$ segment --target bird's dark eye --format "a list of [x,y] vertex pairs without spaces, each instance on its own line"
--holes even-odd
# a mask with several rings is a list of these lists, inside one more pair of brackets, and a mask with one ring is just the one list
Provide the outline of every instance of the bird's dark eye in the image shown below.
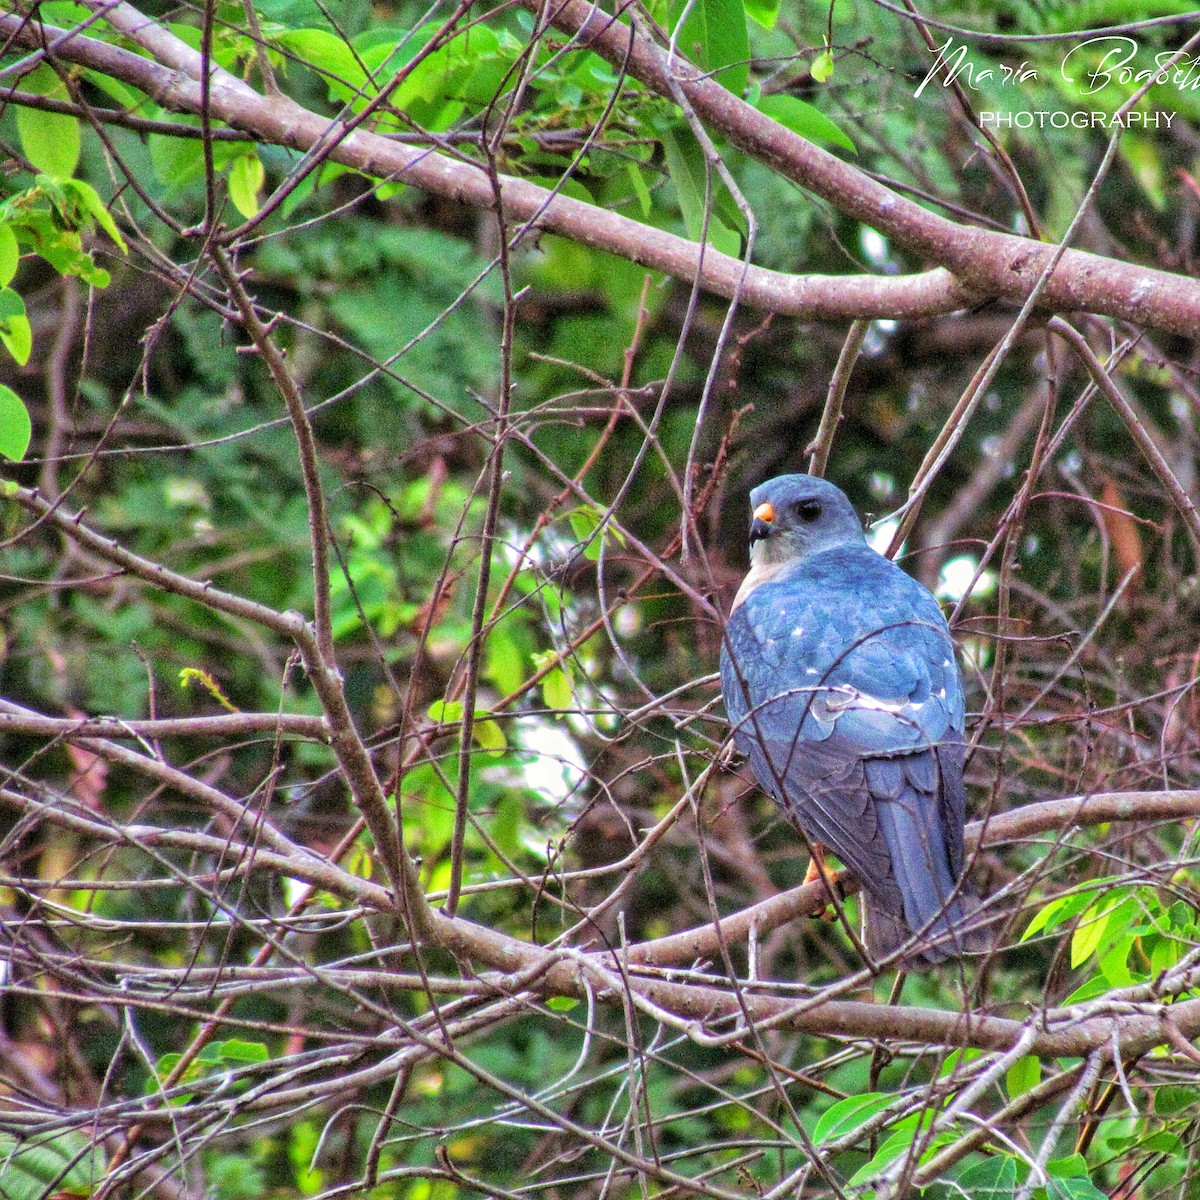
[[793,513],[799,520],[805,523],[813,523],[819,518],[822,512],[822,507],[819,501],[809,499],[797,502],[793,507]]

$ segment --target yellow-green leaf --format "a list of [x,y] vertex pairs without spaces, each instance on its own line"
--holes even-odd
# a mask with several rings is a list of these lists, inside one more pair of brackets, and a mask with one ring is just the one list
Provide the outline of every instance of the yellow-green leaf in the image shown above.
[[82,180],[69,180],[65,187],[75,195],[79,204],[101,227],[122,252],[127,252],[127,246],[111,214],[98,193],[91,185]]
[[1021,938],[1023,942],[1045,928],[1051,928],[1064,924],[1087,907],[1096,895],[1100,894],[1111,885],[1113,880],[1106,878],[1089,882],[1086,887],[1074,892],[1054,898],[1035,914]]
[[555,668],[546,675],[542,682],[542,690],[543,698],[547,708],[560,711],[570,708],[573,701],[573,691],[570,678],[562,668]]
[[20,252],[16,237],[10,225],[4,222],[0,227],[0,287],[7,287],[15,275],[19,264]]
[[464,707],[460,702],[454,701],[448,702],[441,699],[431,704],[428,710],[428,715],[430,719],[440,724],[448,724],[461,722],[464,712]]
[[497,723],[485,715],[477,714],[472,726],[472,737],[482,749],[494,754],[501,754],[507,750],[507,740],[503,731]]
[[32,333],[30,323],[27,317],[24,302],[18,293],[6,287],[0,290],[0,339],[18,364],[23,365],[29,360],[32,346]]
[[1006,1089],[1010,1100],[1015,1100],[1031,1091],[1041,1081],[1041,1066],[1040,1059],[1032,1055],[1027,1055],[1017,1060],[1009,1069],[1006,1075]]
[[255,153],[241,155],[235,159],[230,169],[229,180],[229,192],[231,200],[240,213],[248,219],[256,215],[260,207],[259,193],[265,181],[265,172],[261,161]]
[[855,143],[840,127],[816,107],[794,96],[783,94],[763,96],[756,105],[758,110],[806,139],[839,146],[853,153],[857,153]]
[[27,450],[31,439],[31,423],[28,411],[23,403],[13,390],[5,385],[0,385],[0,454],[14,461],[20,461]]
[[634,194],[640,206],[643,218],[649,217],[652,206],[652,198],[640,164],[629,160],[626,164],[626,168]]
[[[80,121],[77,117],[18,106],[16,112],[17,127],[23,153],[37,170],[59,181],[69,179],[77,166],[81,147]],[[23,89],[45,96],[65,100],[69,98],[64,84],[49,66],[41,66],[21,81]]]
[[812,78],[819,83],[825,83],[832,76],[834,69],[834,60],[831,52],[827,48],[814,59],[810,71]]
[[220,1044],[220,1057],[226,1060],[255,1063],[267,1062],[270,1058],[268,1047],[264,1043],[235,1039],[230,1039]]
[[1100,913],[1095,906],[1086,912],[1074,932],[1071,945],[1071,968],[1077,967],[1089,958],[1099,945],[1106,929],[1111,915],[1112,908]]

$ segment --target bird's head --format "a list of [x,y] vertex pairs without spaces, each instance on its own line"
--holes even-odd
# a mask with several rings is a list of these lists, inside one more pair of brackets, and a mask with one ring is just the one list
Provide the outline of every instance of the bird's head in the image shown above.
[[769,566],[793,561],[820,550],[859,543],[865,540],[862,524],[845,494],[834,485],[822,479],[805,474],[777,476],[753,489],[750,495],[752,514],[749,534],[751,562],[756,566]]

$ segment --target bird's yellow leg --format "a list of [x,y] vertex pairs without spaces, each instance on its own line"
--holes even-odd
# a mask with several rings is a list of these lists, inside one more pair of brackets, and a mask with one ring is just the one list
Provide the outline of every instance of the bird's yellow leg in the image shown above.
[[[811,844],[811,857],[803,883],[807,884],[822,880],[831,895],[840,895],[840,889],[833,870],[827,865],[825,858],[825,848],[823,844],[815,842]],[[837,919],[836,909],[830,903],[821,912],[809,914],[812,919],[819,919],[831,922]]]

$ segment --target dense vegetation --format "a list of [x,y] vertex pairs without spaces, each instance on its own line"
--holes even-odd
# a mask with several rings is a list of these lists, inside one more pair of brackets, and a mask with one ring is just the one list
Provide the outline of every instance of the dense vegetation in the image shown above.
[[[1194,820],[1200,813],[1198,420],[1200,16],[1174,0],[909,5],[712,0],[619,6],[276,0],[187,4],[2,0],[0,238],[2,572],[0,1196],[646,1197],[1200,1198],[1194,1150],[1200,1113],[1200,962]],[[731,756],[715,676],[724,614],[745,565],[746,490],[771,474],[811,468],[829,474],[879,523],[873,536],[945,601],[969,692],[971,877],[1005,920],[995,953],[918,974],[863,962],[852,945],[856,901],[827,923],[799,841]]]

